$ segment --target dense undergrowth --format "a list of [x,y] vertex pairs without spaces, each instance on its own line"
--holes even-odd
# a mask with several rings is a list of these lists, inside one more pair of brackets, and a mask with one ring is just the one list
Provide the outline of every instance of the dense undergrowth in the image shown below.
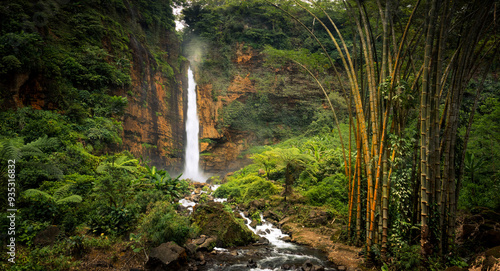
[[[142,28],[136,25],[125,28],[126,20],[120,16],[132,1],[92,1],[88,0],[59,5],[62,1],[16,1],[0,8],[0,74],[3,79],[26,73],[42,78],[47,90],[46,99],[53,109],[40,110],[29,106],[15,109],[7,102],[9,93],[2,92],[0,119],[0,187],[7,187],[7,160],[16,159],[17,224],[16,231],[18,246],[17,264],[10,270],[66,270],[78,266],[80,257],[92,249],[105,249],[120,243],[137,253],[142,253],[151,247],[167,241],[183,242],[199,232],[188,219],[178,214],[175,202],[189,191],[189,183],[126,152],[113,152],[121,144],[122,126],[119,120],[128,104],[127,98],[113,95],[113,89],[130,87],[130,33],[139,40],[154,44],[156,31],[161,28],[172,29],[171,1],[137,1]],[[257,87],[257,92],[244,101],[235,101],[223,109],[219,127],[254,132],[262,142],[279,142],[279,144],[252,148],[247,154],[254,160],[252,164],[234,173],[216,192],[216,196],[229,198],[236,203],[246,203],[263,198],[278,202],[300,194],[302,206],[323,206],[336,216],[345,217],[348,211],[347,193],[348,188],[338,134],[334,132],[333,117],[323,109],[324,100],[308,78],[286,59],[293,58],[319,66],[314,71],[326,85],[334,89],[336,84],[324,72],[331,68],[321,60],[317,45],[283,14],[259,1],[244,1],[243,5],[230,0],[226,6],[194,5],[183,13],[193,33],[185,36],[185,46],[210,44],[201,64],[201,84],[211,82],[214,86],[213,101],[224,98],[229,81],[237,74],[246,75],[246,70],[238,70],[232,60],[237,44],[245,43],[243,50],[256,49],[267,62],[257,68],[251,78]],[[498,163],[500,157],[498,120],[500,112],[498,75],[493,74],[487,80],[472,129],[459,204],[462,209],[483,206],[498,210],[500,206]],[[399,160],[394,161],[395,170],[392,176],[391,213],[393,229],[390,233],[390,268],[397,270],[416,269],[422,262],[416,242],[406,242],[403,237],[413,236],[416,241],[415,225],[403,219],[401,213],[408,217],[412,159],[408,154],[414,147],[413,133],[406,138],[391,138],[392,142],[401,145]],[[54,245],[36,245],[35,236],[51,225],[57,225],[60,232]],[[477,82],[473,82],[464,97],[459,133],[463,136]],[[164,61],[165,53],[152,46],[158,69],[170,77],[177,67]],[[462,259],[453,255],[443,260],[431,259],[434,270],[453,265],[466,265]],[[329,94],[341,120],[347,119],[346,106],[336,91]],[[8,222],[6,201],[1,201],[0,231],[4,248]],[[341,130],[347,142],[348,125],[341,124]],[[110,52],[102,46],[103,38],[110,41]],[[3,253],[1,268],[10,269]],[[306,14],[298,13],[310,24],[314,23]],[[44,21],[25,20],[36,15]],[[415,120],[408,129],[417,130]],[[408,114],[409,119],[418,117],[414,112]],[[337,16],[336,21],[344,22],[345,18]],[[303,51],[293,51],[297,47],[304,47]],[[337,59],[332,47],[327,47]],[[58,20],[71,22],[57,24]],[[357,154],[352,151],[353,162]]]
[[[249,150],[253,163],[229,176],[227,182],[217,189],[214,196],[230,198],[237,203],[243,203],[262,198],[267,199],[273,195],[285,196],[294,193],[298,193],[306,198],[306,203],[315,206],[327,206],[334,213],[346,215],[347,209],[347,184],[345,178],[339,136],[331,132],[308,137],[304,136],[291,138],[273,146],[256,147]],[[347,134],[347,126],[342,126],[343,132]]]

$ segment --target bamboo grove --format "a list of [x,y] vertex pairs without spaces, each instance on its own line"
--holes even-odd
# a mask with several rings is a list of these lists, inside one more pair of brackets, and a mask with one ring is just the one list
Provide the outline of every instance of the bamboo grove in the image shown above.
[[[369,256],[376,247],[384,259],[388,251],[390,228],[396,218],[389,216],[391,197],[394,193],[391,175],[401,167],[410,168],[409,183],[411,190],[409,211],[401,218],[415,226],[418,230],[409,231],[406,237],[408,242],[419,240],[423,256],[435,254],[443,255],[447,253],[454,238],[457,203],[463,171],[459,166],[463,164],[470,123],[465,138],[461,138],[462,150],[457,147],[460,105],[466,88],[472,78],[484,78],[496,55],[500,40],[496,33],[498,1],[488,0],[459,1],[429,0],[407,1],[398,0],[350,1],[337,1],[334,5],[341,5],[349,14],[354,44],[347,44],[340,29],[328,14],[328,6],[322,1],[293,1],[293,5],[299,6],[321,24],[340,55],[340,64],[335,65],[325,48],[311,29],[279,5],[266,0],[299,22],[319,44],[328,58],[350,110],[350,134],[346,145],[343,140],[345,172],[349,182],[349,206],[348,227],[350,239],[359,245],[364,244]],[[401,139],[410,137],[414,139],[409,147],[404,148]],[[411,157],[409,164],[397,163],[403,155]],[[412,115],[414,120],[413,127],[409,127]],[[480,85],[476,95],[476,103],[480,93]],[[469,123],[474,114],[473,107]],[[299,64],[314,76],[305,66]],[[409,135],[413,130],[414,136]]]

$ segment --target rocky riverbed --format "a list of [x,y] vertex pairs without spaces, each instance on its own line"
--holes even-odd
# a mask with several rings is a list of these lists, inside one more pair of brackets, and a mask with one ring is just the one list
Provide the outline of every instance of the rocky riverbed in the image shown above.
[[[356,249],[349,250],[347,246],[341,246],[343,251],[342,260],[336,261],[333,257],[337,248],[331,240],[331,236],[337,234],[334,230],[318,232],[296,223],[299,219],[290,211],[291,215],[283,215],[283,210],[269,208],[272,204],[263,200],[237,206],[233,205],[233,211],[230,207],[220,204],[226,200],[213,198],[210,193],[218,187],[199,183],[194,185],[195,189],[191,195],[181,200],[181,211],[192,216],[194,223],[200,227],[202,235],[189,241],[183,248],[170,243],[161,245],[151,251],[147,267],[153,270],[197,270],[201,271],[250,270],[254,271],[269,270],[305,270],[309,271],[330,270],[356,270],[360,260]],[[324,224],[331,222],[329,215],[318,210],[313,211],[311,223]],[[169,250],[172,255],[167,257],[163,256],[163,260],[158,255],[166,255]],[[248,217],[252,214],[253,219]]]

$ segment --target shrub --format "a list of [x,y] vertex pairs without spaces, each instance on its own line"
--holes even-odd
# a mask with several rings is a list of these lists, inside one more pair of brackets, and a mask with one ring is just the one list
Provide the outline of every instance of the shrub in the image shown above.
[[136,219],[136,215],[130,210],[126,208],[119,208],[112,206],[108,206],[102,205],[98,208],[97,208],[90,214],[89,223],[90,228],[94,233],[99,234],[121,235],[132,229],[135,223]]
[[149,205],[155,203],[159,201],[166,201],[171,198],[167,195],[164,195],[162,191],[154,189],[149,189],[151,190],[140,191],[135,194],[133,202],[132,208],[136,209],[138,213],[144,213],[146,212]]
[[228,198],[237,199],[241,198],[241,192],[239,186],[238,186],[234,183],[227,183],[222,185],[215,191],[214,196],[218,198]]
[[421,260],[419,256],[420,254],[420,245],[415,245],[411,246],[407,244],[404,244],[394,251],[395,259],[393,265],[395,268],[395,270],[419,270],[419,266],[421,266]]
[[259,179],[249,184],[244,194],[243,199],[244,201],[248,201],[256,199],[264,198],[268,198],[271,195],[275,195],[279,193],[280,190],[281,189],[269,181],[259,177]]
[[157,246],[164,242],[173,241],[180,245],[184,244],[187,239],[191,236],[194,236],[197,230],[189,224],[189,218],[178,215],[171,204],[164,201],[155,203],[149,212],[144,218],[140,226],[141,232],[143,232],[147,237],[152,242],[153,246]]
[[277,195],[281,189],[270,181],[258,176],[252,175],[244,176],[239,176],[227,183],[222,185],[215,192],[215,197],[226,198],[230,198],[235,200],[239,202],[247,202],[256,199],[267,198],[271,195]]
[[310,204],[317,206],[327,204],[333,207],[337,210],[340,211],[346,208],[347,200],[346,194],[347,196],[345,181],[345,177],[339,173],[333,176],[328,177],[319,182],[317,186],[313,186],[312,188],[305,192],[305,195],[308,199]]

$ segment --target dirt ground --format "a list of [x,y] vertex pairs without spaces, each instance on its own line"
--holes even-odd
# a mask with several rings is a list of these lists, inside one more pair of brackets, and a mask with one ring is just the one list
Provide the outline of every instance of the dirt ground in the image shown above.
[[305,245],[322,250],[328,255],[329,260],[339,266],[343,266],[350,271],[359,270],[363,262],[363,257],[358,255],[362,248],[355,247],[332,241],[331,236],[335,235],[335,230],[327,227],[310,228],[304,227],[296,223],[288,223],[282,226],[292,233],[292,242]]

